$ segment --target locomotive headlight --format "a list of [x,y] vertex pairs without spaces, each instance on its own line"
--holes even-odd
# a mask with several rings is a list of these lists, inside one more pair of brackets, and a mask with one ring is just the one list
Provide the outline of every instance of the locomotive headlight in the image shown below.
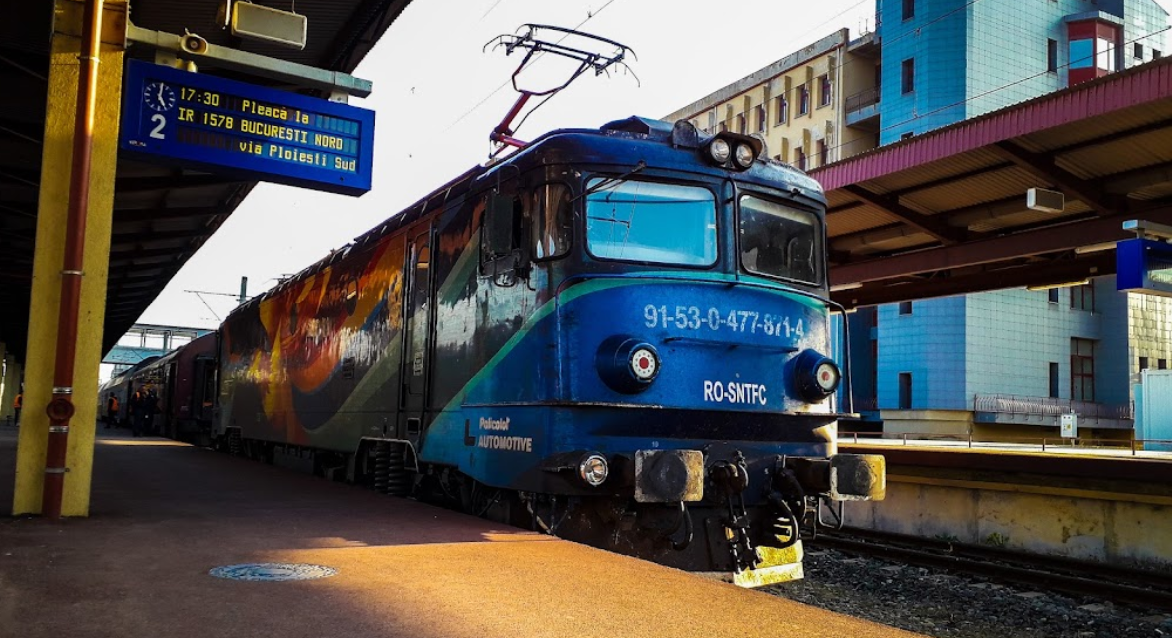
[[595,366],[602,381],[612,389],[625,394],[634,394],[648,389],[661,371],[661,360],[655,347],[647,342],[629,335],[615,335],[606,339],[599,347],[595,357]]
[[816,366],[814,373],[814,378],[815,382],[824,393],[829,394],[833,392],[837,387],[839,383],[841,374],[838,368],[833,362],[826,360]]
[[659,360],[657,355],[654,350],[649,346],[639,346],[632,352],[629,363],[632,374],[641,381],[645,382],[649,382],[657,376],[659,369]]
[[720,138],[716,138],[711,143],[709,147],[709,152],[713,160],[718,164],[723,164],[727,162],[731,155],[731,147],[727,140]]
[[603,483],[607,478],[609,473],[609,467],[606,459],[603,455],[596,453],[592,453],[583,457],[578,466],[578,473],[580,478],[588,485],[592,487],[597,487]]
[[755,158],[755,153],[750,145],[742,143],[736,146],[735,153],[735,160],[738,166],[744,169],[748,168],[752,165]]
[[813,350],[804,350],[787,363],[787,371],[793,382],[792,390],[802,400],[809,403],[818,403],[836,391],[841,379],[841,373],[837,365],[829,358]]

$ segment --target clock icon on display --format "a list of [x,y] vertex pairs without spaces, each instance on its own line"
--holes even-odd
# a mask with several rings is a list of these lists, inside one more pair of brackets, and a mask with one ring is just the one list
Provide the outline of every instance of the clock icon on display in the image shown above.
[[174,107],[176,100],[176,95],[174,89],[162,82],[156,81],[147,84],[144,91],[144,98],[148,107],[156,111],[167,111]]

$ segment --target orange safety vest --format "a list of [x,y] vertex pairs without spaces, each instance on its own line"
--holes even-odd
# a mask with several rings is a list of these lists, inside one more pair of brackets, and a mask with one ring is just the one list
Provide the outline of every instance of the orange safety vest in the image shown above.
[[111,397],[109,401],[109,410],[113,412],[118,412],[120,407],[118,399],[115,397]]
[[22,409],[22,394],[18,394],[15,398],[13,406],[16,409]]

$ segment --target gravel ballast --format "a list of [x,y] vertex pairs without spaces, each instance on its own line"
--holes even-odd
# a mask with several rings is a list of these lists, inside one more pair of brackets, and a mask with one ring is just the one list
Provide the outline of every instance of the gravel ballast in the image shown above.
[[806,553],[804,580],[767,588],[772,594],[844,614],[939,638],[1096,638],[1172,636],[1172,616],[1148,609],[1126,607],[1098,599],[1073,597],[1062,594],[1001,584],[973,576],[952,574],[946,571],[896,564],[878,559],[857,557],[833,550],[814,550]]

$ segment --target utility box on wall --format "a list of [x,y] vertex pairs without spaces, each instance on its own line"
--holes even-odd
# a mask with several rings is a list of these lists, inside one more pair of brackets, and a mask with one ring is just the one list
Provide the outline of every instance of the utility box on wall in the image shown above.
[[1142,391],[1138,397],[1136,409],[1136,422],[1142,424],[1142,437],[1152,443],[1144,443],[1144,449],[1150,451],[1172,451],[1172,370],[1154,370],[1146,369],[1141,372]]
[[1077,438],[1078,434],[1078,419],[1077,414],[1073,413],[1068,414],[1062,414],[1060,417],[1060,426],[1062,438]]

